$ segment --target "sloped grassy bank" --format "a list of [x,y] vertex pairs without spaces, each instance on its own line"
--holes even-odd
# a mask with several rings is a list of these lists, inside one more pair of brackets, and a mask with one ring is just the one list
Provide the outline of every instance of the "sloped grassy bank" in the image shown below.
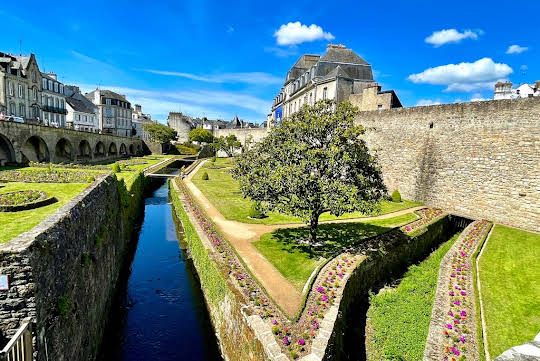
[[188,251],[197,272],[206,303],[219,344],[220,349],[224,359],[234,361],[250,361],[267,360],[261,344],[256,338],[254,332],[248,325],[242,313],[242,297],[230,282],[227,275],[228,271],[224,269],[220,269],[217,262],[213,260],[214,256],[209,245],[205,245],[197,232],[196,226],[190,220],[188,214],[183,205],[184,199],[171,180],[169,187],[174,212],[181,222],[184,229],[185,240],[188,245]]

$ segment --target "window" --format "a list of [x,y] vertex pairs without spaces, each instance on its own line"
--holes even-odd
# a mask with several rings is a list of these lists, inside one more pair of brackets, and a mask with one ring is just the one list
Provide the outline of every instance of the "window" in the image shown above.
[[83,122],[87,122],[87,116],[85,115],[83,115]]
[[26,116],[25,113],[25,106],[24,104],[20,104],[19,107],[19,114],[21,117],[25,117]]
[[60,100],[60,107],[62,110],[66,108],[65,107],[64,100]]
[[35,84],[36,80],[36,74],[33,70],[32,75],[32,80]]
[[61,94],[64,94],[64,87],[61,83],[59,86],[59,90]]
[[42,79],[42,89],[45,90],[47,89],[47,79],[43,78]]
[[76,117],[77,121],[80,121],[80,114],[77,114]]
[[37,100],[38,93],[36,88],[34,88],[33,91],[33,100]]
[[20,83],[18,86],[18,95],[20,98],[24,98],[23,86]]
[[377,108],[378,106],[378,109],[382,109],[383,107],[383,105],[382,104],[378,104]]
[[59,91],[58,87],[58,83],[55,82],[54,85],[54,91],[58,93]]
[[324,88],[323,89],[323,99],[327,99],[327,87],[326,87]]
[[106,99],[106,103],[107,105],[111,105],[111,99]]
[[16,113],[16,107],[14,102],[11,102],[10,105],[10,115],[14,115],[15,117]]
[[58,98],[54,98],[54,105],[57,109],[59,106]]
[[47,105],[49,106],[53,106],[53,102],[52,97],[47,97]]
[[13,96],[13,83],[10,81],[8,84],[9,91],[9,95],[12,96]]
[[53,89],[53,84],[52,80],[48,80],[48,90],[52,91]]

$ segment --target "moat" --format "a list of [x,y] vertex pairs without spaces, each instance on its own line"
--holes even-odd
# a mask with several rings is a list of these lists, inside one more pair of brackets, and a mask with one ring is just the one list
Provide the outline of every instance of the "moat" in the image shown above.
[[175,219],[169,203],[167,183],[163,184],[145,199],[144,218],[138,236],[138,242],[133,261],[116,304],[111,312],[112,316],[100,361],[160,360],[164,361],[183,360],[221,360],[214,333],[207,312],[197,275],[183,243],[183,231],[180,223]]

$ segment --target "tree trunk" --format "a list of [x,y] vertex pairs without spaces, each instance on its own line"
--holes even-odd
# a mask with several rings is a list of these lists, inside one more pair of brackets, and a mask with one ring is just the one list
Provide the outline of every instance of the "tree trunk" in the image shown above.
[[312,247],[312,246],[316,244],[317,240],[317,231],[319,218],[319,214],[317,213],[313,213],[310,220],[310,239],[311,237],[310,244],[310,251]]

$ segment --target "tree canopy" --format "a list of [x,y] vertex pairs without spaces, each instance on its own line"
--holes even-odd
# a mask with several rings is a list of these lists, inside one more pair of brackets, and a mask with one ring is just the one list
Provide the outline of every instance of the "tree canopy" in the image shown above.
[[143,127],[144,131],[148,133],[151,137],[153,141],[163,144],[168,143],[177,137],[177,132],[173,129],[163,124],[146,122],[147,123],[143,123]]
[[191,130],[188,135],[188,138],[190,142],[206,143],[211,144],[209,143],[213,143],[214,139],[213,135],[209,130],[201,128],[197,128]]
[[222,136],[218,138],[215,138],[214,143],[212,144],[216,152],[220,150],[224,151],[228,157],[233,157],[235,150],[238,150],[242,148],[242,145],[235,135],[229,135],[227,136]]
[[326,211],[338,216],[351,212],[358,211],[368,214],[380,211],[380,201],[387,193],[375,156],[371,155],[361,137],[365,131],[363,127],[354,124],[354,118],[358,110],[348,102],[339,103],[329,100],[321,100],[311,106],[305,105],[290,117],[283,120],[281,126],[272,127],[267,137],[237,157],[232,176],[239,181],[242,195],[260,203],[269,211],[275,211],[299,217],[310,226],[310,241],[312,245],[317,243],[317,232],[319,216]]

